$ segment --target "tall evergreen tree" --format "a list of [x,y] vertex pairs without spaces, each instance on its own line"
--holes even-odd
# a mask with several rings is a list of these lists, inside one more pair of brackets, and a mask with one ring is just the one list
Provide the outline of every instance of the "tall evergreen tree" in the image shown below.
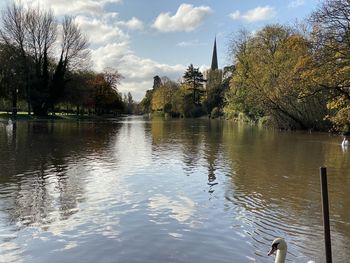
[[199,70],[199,68],[194,68],[193,64],[190,64],[190,65],[187,69],[183,77],[185,83],[189,85],[191,87],[193,103],[197,105],[201,104],[200,103],[201,96],[202,96],[204,92],[203,87],[204,82],[206,81],[203,76],[203,75]]
[[161,78],[157,75],[153,77],[154,80],[153,85],[153,89],[155,89],[159,88],[162,84]]

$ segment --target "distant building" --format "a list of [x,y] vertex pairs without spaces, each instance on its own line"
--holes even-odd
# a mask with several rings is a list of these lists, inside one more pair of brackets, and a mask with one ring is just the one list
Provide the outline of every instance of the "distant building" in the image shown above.
[[222,69],[219,69],[218,64],[217,48],[216,37],[215,37],[214,41],[212,57],[211,64],[211,68],[207,70],[203,73],[204,78],[207,80],[205,87],[210,86],[208,85],[212,82],[221,82],[229,79],[232,75],[235,69],[234,65],[227,66]]
[[219,69],[218,64],[217,49],[216,38],[215,36],[214,42],[213,51],[212,55],[211,68],[207,70],[203,73],[204,77],[207,81],[205,84],[205,87],[206,89],[211,86],[210,84],[214,82],[215,83],[221,83],[222,79],[222,70]]
[[212,61],[211,66],[211,70],[217,70],[218,68],[218,61],[217,54],[216,41],[216,37],[215,37],[213,50]]

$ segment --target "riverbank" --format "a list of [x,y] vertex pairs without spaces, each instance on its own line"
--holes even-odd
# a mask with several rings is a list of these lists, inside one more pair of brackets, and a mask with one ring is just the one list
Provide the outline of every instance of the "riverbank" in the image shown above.
[[13,121],[39,121],[60,120],[101,120],[111,118],[119,117],[123,117],[123,115],[117,115],[119,116],[111,115],[105,115],[101,116],[93,115],[85,115],[67,114],[63,114],[59,113],[54,115],[41,116],[29,115],[28,113],[24,112],[20,112],[15,116],[17,117],[13,118],[13,115],[5,112],[0,112],[0,123],[2,122],[6,122],[10,119]]

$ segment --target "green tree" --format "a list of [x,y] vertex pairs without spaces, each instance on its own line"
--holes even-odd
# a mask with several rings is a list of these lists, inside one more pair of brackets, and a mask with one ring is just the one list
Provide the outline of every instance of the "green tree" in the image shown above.
[[154,90],[147,90],[145,96],[140,103],[141,111],[142,113],[147,114],[152,112],[152,108],[151,106],[153,94]]
[[129,92],[126,94],[124,94],[124,98],[123,101],[125,109],[125,113],[128,114],[133,114],[135,110],[135,106],[136,106],[131,93]]
[[205,94],[203,87],[205,80],[202,73],[199,70],[199,68],[194,68],[193,64],[190,64],[183,76],[184,82],[189,85],[189,89],[191,89],[192,93],[192,100],[195,105],[200,105],[202,96]]
[[153,91],[152,98],[152,110],[155,111],[162,111],[165,113],[171,113],[173,105],[172,104],[172,97],[178,88],[178,84],[166,77],[162,77],[161,82],[159,87]]
[[245,34],[241,37],[241,41],[236,44],[235,51],[235,70],[230,83],[230,89],[227,95],[227,111],[235,110],[242,112],[251,117],[268,116],[272,117],[273,122],[279,127],[297,129],[315,128],[321,129],[323,117],[326,112],[324,98],[321,96],[303,96],[302,94],[311,87],[311,82],[301,80],[300,66],[311,54],[311,48],[309,42],[302,35],[295,32],[290,28],[278,25],[274,25],[266,27],[253,36]]
[[100,115],[110,113],[119,113],[124,109],[124,105],[122,97],[118,92],[117,87],[119,83],[122,78],[122,75],[118,73],[118,71],[108,68],[102,73],[96,74],[91,81],[90,85],[92,85],[94,92],[94,96],[95,112]]
[[90,84],[94,76],[94,72],[84,71],[75,71],[77,72],[67,73],[70,80],[66,85],[66,88],[64,94],[59,101],[59,103],[67,104],[67,103],[75,107],[77,114],[83,113],[85,108],[91,112],[92,109],[94,109],[94,92],[93,88]]
[[12,48],[9,47],[5,44],[0,44],[0,97],[4,98],[7,100],[11,101],[12,110],[12,114],[15,119],[17,112],[17,103],[18,99],[24,97],[24,89],[23,91],[24,83],[23,73],[22,71],[21,64],[18,63],[19,58],[18,53],[11,52]]
[[162,85],[162,81],[160,77],[157,75],[155,77],[154,75],[153,81],[154,79],[153,84],[153,88],[154,90],[158,88]]
[[350,73],[350,32],[349,28],[350,20],[350,2],[346,0],[334,0],[332,1],[324,1],[320,7],[311,15],[310,19],[313,30],[311,33],[311,38],[314,50],[313,57],[307,61],[304,65],[306,69],[304,76],[314,82],[315,89],[311,90],[307,95],[320,94],[325,94],[328,98],[328,102],[327,106],[330,111],[328,117],[334,123],[334,128],[343,132],[350,132],[350,81],[349,77]]
[[217,110],[223,106],[223,102],[224,90],[225,86],[223,82],[223,76],[222,71],[217,69],[218,70],[209,70],[207,73],[206,93],[207,93],[206,99],[204,105],[205,103],[207,111],[210,115],[214,107]]

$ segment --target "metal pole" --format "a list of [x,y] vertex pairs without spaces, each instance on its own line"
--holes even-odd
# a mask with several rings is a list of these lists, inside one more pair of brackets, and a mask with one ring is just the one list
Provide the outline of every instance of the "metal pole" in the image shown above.
[[321,167],[320,170],[321,184],[322,204],[323,217],[324,229],[325,249],[326,255],[326,262],[328,263],[332,263],[331,242],[330,230],[329,215],[329,205],[328,198],[327,177],[327,171],[326,167]]

